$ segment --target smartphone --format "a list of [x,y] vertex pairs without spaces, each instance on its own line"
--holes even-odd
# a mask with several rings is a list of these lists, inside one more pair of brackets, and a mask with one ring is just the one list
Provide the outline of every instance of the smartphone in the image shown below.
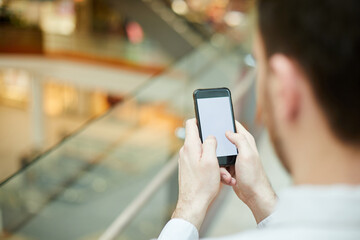
[[231,93],[228,88],[213,88],[211,89],[198,89],[193,92],[193,96],[196,116],[199,131],[199,135],[202,142],[210,135],[215,136],[217,143],[216,153],[220,166],[227,166],[235,164],[236,158],[238,154],[238,151],[235,145],[228,140],[225,135],[226,130],[236,132]]

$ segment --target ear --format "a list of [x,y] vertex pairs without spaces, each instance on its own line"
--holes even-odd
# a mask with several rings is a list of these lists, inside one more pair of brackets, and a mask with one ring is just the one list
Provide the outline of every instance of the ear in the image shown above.
[[276,82],[276,84],[274,96],[276,100],[277,109],[281,117],[291,121],[295,119],[299,113],[300,107],[300,95],[299,82],[302,75],[300,70],[295,62],[286,56],[282,54],[274,54],[269,60],[270,67]]

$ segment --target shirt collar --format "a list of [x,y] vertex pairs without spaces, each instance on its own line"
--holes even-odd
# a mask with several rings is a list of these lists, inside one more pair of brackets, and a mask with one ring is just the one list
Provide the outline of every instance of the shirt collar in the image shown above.
[[301,185],[299,186],[291,187],[283,191],[279,195],[279,201],[276,208],[275,215],[269,225],[277,226],[284,225],[305,225],[317,225],[322,224],[338,226],[343,225],[348,227],[355,226],[360,227],[360,185],[353,185],[355,186],[345,185],[319,186],[311,185]]

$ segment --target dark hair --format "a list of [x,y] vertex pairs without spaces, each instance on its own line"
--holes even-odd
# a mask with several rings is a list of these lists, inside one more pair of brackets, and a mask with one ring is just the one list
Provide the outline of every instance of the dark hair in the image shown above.
[[277,53],[282,53],[295,60],[303,69],[308,77],[314,93],[333,131],[338,138],[347,143],[360,144],[360,0],[258,0],[257,5],[259,17],[258,22],[268,58]]

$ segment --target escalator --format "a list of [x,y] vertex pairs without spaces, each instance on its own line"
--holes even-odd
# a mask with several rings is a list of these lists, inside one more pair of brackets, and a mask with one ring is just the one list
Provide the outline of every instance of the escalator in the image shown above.
[[[0,185],[0,225],[3,239],[146,239],[155,238],[171,215],[176,202],[177,192],[176,160],[178,151],[182,144],[184,136],[183,121],[193,115],[192,91],[197,88],[224,87],[232,88],[235,114],[237,119],[245,123],[253,133],[259,129],[254,123],[254,69],[245,63],[246,52],[243,47],[234,45],[225,39],[221,45],[203,44],[177,62],[163,73],[154,77],[132,92],[125,100],[114,107],[104,115],[90,122],[48,151]],[[211,219],[206,222],[201,234],[206,234],[206,227],[211,225]]]
[[163,0],[143,1],[145,0],[127,0],[119,1],[107,0],[107,3],[115,8],[122,16],[131,16],[131,19],[139,23],[143,27],[145,32],[150,36],[150,38],[160,43],[163,49],[174,59],[178,59],[191,51],[203,42],[208,41],[213,33],[204,27],[204,25],[197,25],[174,13]]

